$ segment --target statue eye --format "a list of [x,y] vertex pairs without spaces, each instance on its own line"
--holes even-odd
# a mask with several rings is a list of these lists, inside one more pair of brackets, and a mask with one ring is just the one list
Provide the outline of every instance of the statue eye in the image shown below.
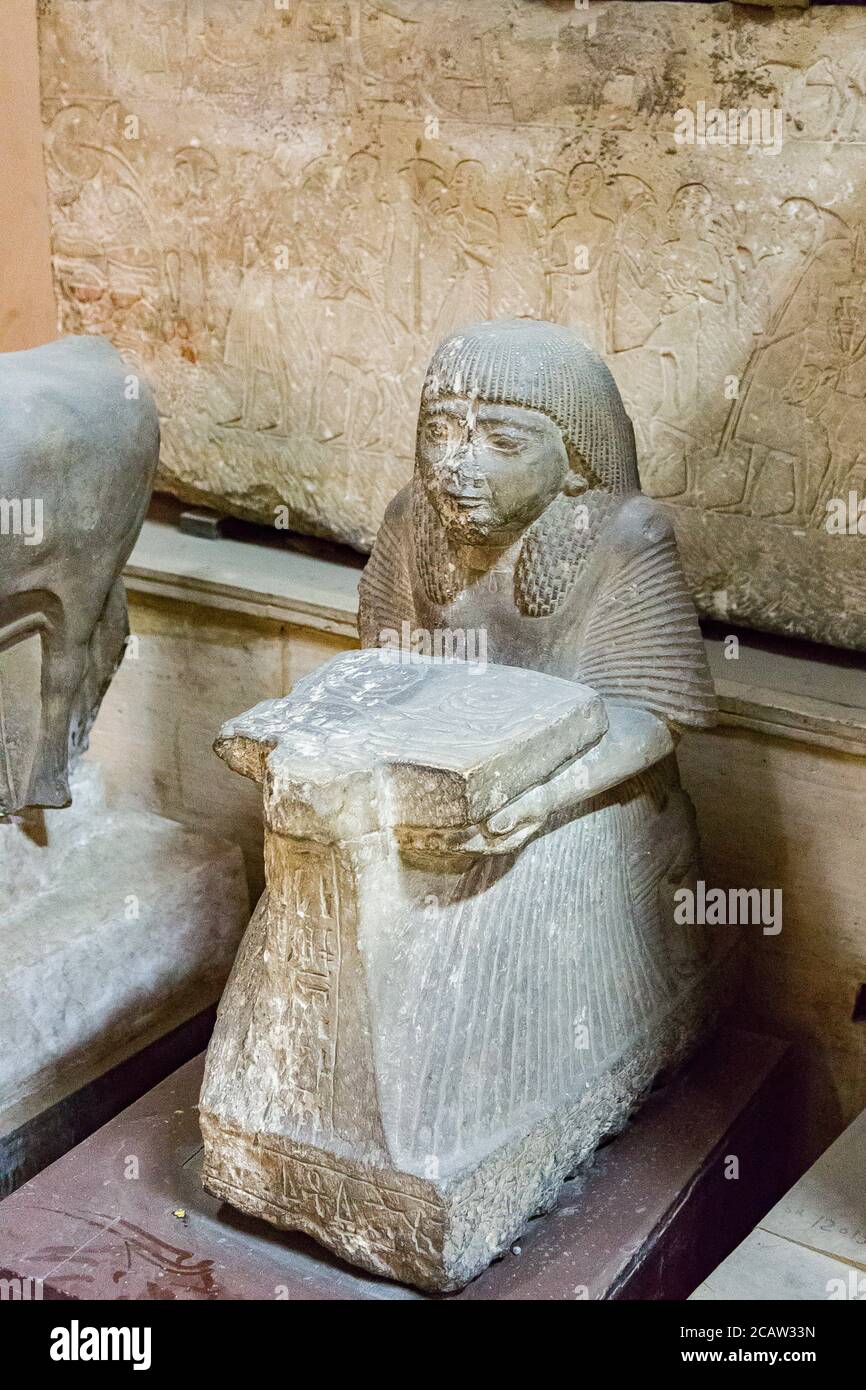
[[523,446],[523,439],[518,435],[502,431],[493,431],[486,436],[486,443],[496,451],[511,454],[517,454]]
[[447,443],[449,438],[449,430],[448,421],[441,419],[432,419],[425,422],[423,430],[423,442],[428,448],[437,449],[444,447]]

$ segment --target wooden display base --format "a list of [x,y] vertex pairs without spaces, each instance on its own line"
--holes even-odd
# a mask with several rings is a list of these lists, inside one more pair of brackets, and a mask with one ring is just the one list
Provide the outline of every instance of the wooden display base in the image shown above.
[[[793,1057],[788,1045],[763,1035],[723,1030],[680,1075],[655,1090],[628,1128],[600,1151],[583,1187],[566,1182],[556,1210],[532,1222],[519,1245],[453,1299],[683,1299],[728,1254],[792,1182],[789,1139],[798,1121]],[[274,1300],[419,1299],[422,1293],[351,1269],[303,1235],[283,1233],[242,1215],[206,1194],[200,1186],[201,1143],[196,1108],[203,1066],[200,1055],[0,1205],[0,1276],[36,1281],[43,1298],[109,1299]]]

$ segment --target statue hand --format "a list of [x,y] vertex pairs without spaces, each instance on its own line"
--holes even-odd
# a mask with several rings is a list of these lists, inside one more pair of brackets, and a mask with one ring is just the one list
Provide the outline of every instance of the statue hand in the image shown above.
[[464,826],[458,829],[428,830],[413,833],[403,830],[400,835],[402,850],[428,860],[451,860],[453,866],[459,870],[467,868],[478,859],[493,855],[505,855],[519,850],[541,827],[541,821],[526,820],[512,830],[501,833],[490,831],[489,823]]
[[525,830],[526,840],[554,814],[573,808],[652,765],[673,750],[673,739],[665,723],[647,711],[626,706],[608,705],[609,726],[604,736],[584,754],[568,763],[547,781],[536,786],[514,799],[488,820],[483,828],[484,833],[496,841],[511,839]]
[[405,828],[400,831],[401,850],[424,862],[449,859],[454,870],[463,870],[482,857],[515,853],[544,827],[550,816],[571,809],[653,765],[674,749],[673,737],[664,721],[647,711],[623,705],[607,705],[608,730],[595,746],[563,767],[549,779],[519,795],[483,823],[447,829]]

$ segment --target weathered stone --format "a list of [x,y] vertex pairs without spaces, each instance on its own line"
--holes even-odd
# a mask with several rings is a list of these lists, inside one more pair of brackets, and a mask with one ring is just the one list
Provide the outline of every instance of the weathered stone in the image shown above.
[[[246,916],[247,896],[240,850],[155,816],[106,805],[96,769],[78,764],[105,691],[126,649],[127,613],[121,573],[144,519],[158,460],[159,422],[148,387],[104,338],[79,337],[0,357],[0,871],[0,1134],[18,1133],[81,1085],[91,1082],[137,1040],[152,1041],[213,1003],[224,980]],[[14,1142],[13,1175],[27,1169],[28,1156]],[[35,810],[68,806],[72,785],[78,796],[72,810]]]
[[[301,681],[289,698],[265,703],[224,728],[216,748],[231,766],[264,786],[267,885],[221,1003],[201,1097],[205,1183],[212,1192],[283,1227],[304,1229],[354,1263],[434,1289],[459,1288],[509,1245],[529,1217],[552,1206],[563,1178],[585,1161],[604,1135],[622,1125],[661,1067],[675,1064],[695,1039],[707,1006],[713,951],[704,931],[674,926],[673,893],[695,876],[697,840],[692,809],[678,784],[672,730],[713,723],[714,700],[694,611],[684,585],[670,526],[655,503],[638,495],[632,431],[611,377],[596,354],[555,324],[509,321],[468,326],[442,344],[430,364],[421,400],[415,479],[389,506],[361,587],[361,638],[379,650],[343,655]],[[437,659],[436,637],[470,638],[475,660]]]
[[[370,547],[388,500],[411,474],[413,416],[425,363],[438,339],[465,320],[518,314],[557,320],[574,327],[605,355],[635,421],[643,490],[671,504],[691,590],[705,614],[850,646],[866,646],[863,357],[864,17],[855,6],[760,12],[725,4],[541,4],[534,0],[289,0],[185,0],[168,7],[159,0],[42,0],[42,75],[56,280],[64,322],[75,331],[102,330],[154,379],[164,422],[161,485],[192,501]],[[845,527],[827,533],[827,502],[844,503]],[[729,112],[755,113],[734,130]]]
[[85,762],[72,773],[73,807],[0,822],[0,1134],[16,1127],[107,1067],[139,1037],[155,1038],[214,1002],[226,977],[246,919],[248,901],[241,851],[224,841],[196,834],[152,814],[106,804],[98,769]]
[[68,766],[86,747],[89,732],[113,673],[123,656],[128,629],[125,596],[120,576],[146,513],[158,461],[159,431],[157,412],[148,388],[103,338],[79,337],[0,357],[0,415],[4,439],[0,454],[0,817],[31,805],[60,807],[69,803]]

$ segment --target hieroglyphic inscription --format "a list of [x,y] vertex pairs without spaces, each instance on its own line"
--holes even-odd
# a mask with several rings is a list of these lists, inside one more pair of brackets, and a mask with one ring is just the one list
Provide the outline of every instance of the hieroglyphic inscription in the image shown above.
[[[409,478],[420,377],[435,341],[471,319],[517,315],[549,317],[580,330],[607,357],[635,422],[644,490],[673,505],[689,578],[704,611],[854,645],[866,645],[866,586],[861,545],[826,535],[827,500],[866,492],[863,315],[866,106],[866,18],[838,9],[761,17],[682,4],[537,5],[533,0],[333,0],[180,0],[175,4],[45,0],[42,7],[43,99],[56,277],[64,324],[72,332],[104,331],[156,384],[163,418],[163,486],[268,523],[282,505],[292,526],[368,548],[389,497]],[[675,144],[676,111],[698,105],[781,112],[780,147]]]
[[332,854],[310,847],[307,851],[294,852],[280,879],[280,907],[271,914],[271,936],[267,944],[268,969],[278,981],[282,1013],[278,1067],[286,1112],[304,1128],[333,1130],[334,1121],[334,1080],[338,1026],[340,955],[340,932],[337,875]]
[[421,1194],[419,1180],[393,1173],[389,1179],[382,1173],[367,1177],[358,1164],[286,1142],[278,1147],[271,1141],[253,1143],[243,1135],[223,1133],[225,1156],[218,1172],[205,1172],[205,1181],[210,1188],[225,1186],[231,1199],[251,1210],[258,1203],[267,1208],[270,1219],[289,1228],[318,1228],[318,1233],[328,1241],[335,1239],[349,1247],[356,1242],[375,1258],[407,1260],[423,1268],[441,1254],[445,1221],[444,1208],[436,1201]]
[[441,1248],[444,1215],[436,1203],[414,1197],[382,1182],[369,1180],[349,1171],[342,1171],[331,1163],[306,1161],[280,1156],[283,1204],[291,1215],[314,1212],[324,1231],[332,1232],[343,1241],[361,1240],[373,1249],[417,1259],[435,1258]]

